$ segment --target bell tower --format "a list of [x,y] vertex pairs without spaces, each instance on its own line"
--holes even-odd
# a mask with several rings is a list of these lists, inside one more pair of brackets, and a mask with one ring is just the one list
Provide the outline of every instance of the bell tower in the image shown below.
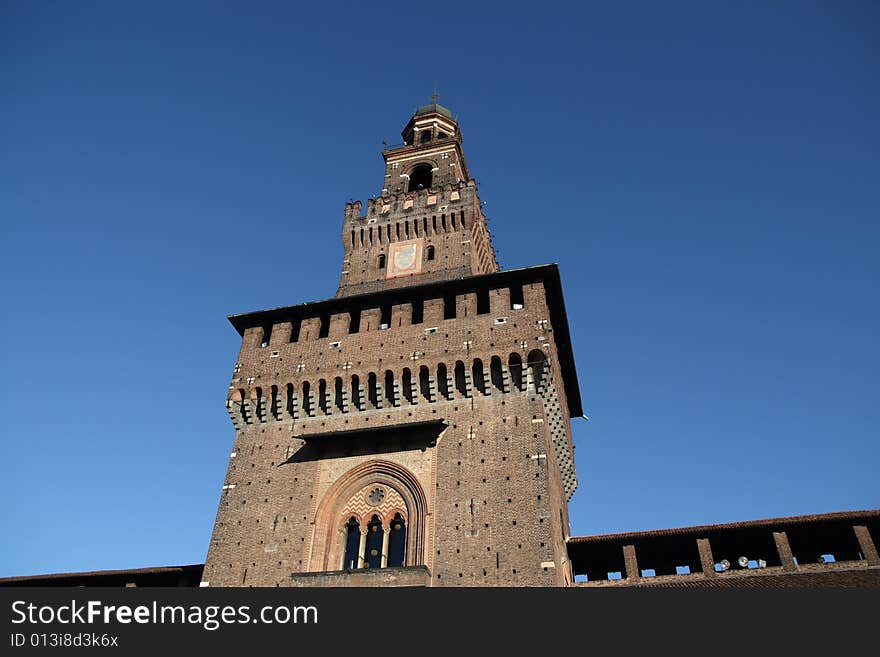
[[466,164],[458,121],[435,100],[417,110],[402,130],[403,144],[384,150],[385,174],[378,196],[346,205],[343,227],[344,258],[339,288],[335,298],[231,316],[229,320],[242,338],[225,404],[235,432],[201,586],[564,586],[573,582],[566,544],[569,533],[567,503],[577,486],[569,417],[583,414],[558,269],[554,264],[500,272],[475,184]]
[[402,131],[403,143],[384,150],[385,171],[381,191],[377,196],[368,200],[365,215],[360,201],[346,204],[343,231],[344,259],[337,297],[427,282],[445,280],[499,271],[475,182],[470,176],[462,148],[462,139],[458,124],[451,111],[437,103],[433,102],[417,109]]

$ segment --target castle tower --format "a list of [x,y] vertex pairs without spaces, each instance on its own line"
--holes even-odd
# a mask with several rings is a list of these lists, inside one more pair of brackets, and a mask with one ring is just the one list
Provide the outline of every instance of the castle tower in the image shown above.
[[362,208],[360,201],[346,204],[343,240],[345,250],[338,297],[386,289],[499,271],[474,181],[470,176],[464,156],[459,128],[450,111],[435,103],[419,108],[402,131],[403,144],[383,151],[385,173],[380,196],[368,200],[366,216],[361,216]]
[[366,204],[346,204],[342,234],[344,256],[339,288],[333,299],[229,317],[243,339],[226,404],[236,432],[205,567],[202,586],[486,586],[509,585],[562,586],[572,582],[566,547],[569,531],[567,504],[576,486],[569,418],[582,412],[559,275],[555,264],[500,272],[476,188],[465,161],[459,125],[450,111],[434,102],[418,109],[402,131],[404,144],[384,150],[385,170],[381,193]]

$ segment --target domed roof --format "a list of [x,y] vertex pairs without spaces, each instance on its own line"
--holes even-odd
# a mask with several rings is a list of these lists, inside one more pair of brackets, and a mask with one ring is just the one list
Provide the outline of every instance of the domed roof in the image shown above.
[[450,119],[454,120],[454,116],[450,110],[435,102],[433,102],[427,105],[421,106],[416,111],[414,116],[418,116],[433,113],[437,113]]

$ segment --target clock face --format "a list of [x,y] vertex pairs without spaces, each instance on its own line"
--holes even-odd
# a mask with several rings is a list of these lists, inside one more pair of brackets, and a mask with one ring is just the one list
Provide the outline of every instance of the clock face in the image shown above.
[[424,244],[423,238],[394,243],[391,245],[386,273],[386,278],[392,278],[422,273],[422,259]]

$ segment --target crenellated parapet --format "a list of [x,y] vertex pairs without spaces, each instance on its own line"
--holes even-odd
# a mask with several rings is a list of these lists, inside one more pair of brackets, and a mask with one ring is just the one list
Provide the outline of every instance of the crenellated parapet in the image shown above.
[[415,283],[454,279],[498,271],[499,267],[492,244],[491,236],[474,181],[468,180],[368,199],[365,215],[360,201],[350,202],[345,205],[345,220],[342,233],[345,253],[337,297],[411,285]]

